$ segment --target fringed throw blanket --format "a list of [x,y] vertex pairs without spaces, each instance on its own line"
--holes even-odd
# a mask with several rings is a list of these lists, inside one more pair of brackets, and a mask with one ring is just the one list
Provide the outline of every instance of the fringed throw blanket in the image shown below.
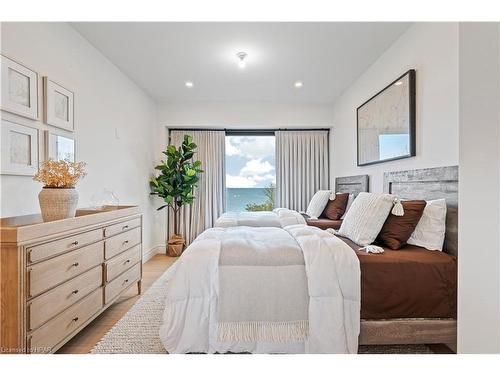
[[250,231],[243,227],[236,227],[227,230],[226,234],[221,240],[221,247],[219,259],[219,290],[218,339],[222,341],[261,341],[282,342],[304,340],[308,334],[308,310],[309,300],[304,259],[300,246],[288,232],[274,228],[256,228]]
[[317,228],[304,225],[291,225],[284,229],[240,227],[230,228],[212,228],[202,233],[188,248],[168,272],[168,277],[166,306],[159,336],[169,353],[204,352],[301,353],[356,353],[357,349],[360,321],[360,272],[358,258],[348,245],[333,235]]

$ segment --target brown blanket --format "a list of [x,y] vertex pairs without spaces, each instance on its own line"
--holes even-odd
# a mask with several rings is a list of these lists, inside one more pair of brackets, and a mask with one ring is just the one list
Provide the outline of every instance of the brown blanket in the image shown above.
[[456,318],[457,302],[457,263],[456,258],[443,252],[426,250],[420,247],[409,245],[399,250],[392,250],[385,248],[384,254],[368,254],[362,251],[358,251],[358,246],[348,239],[342,238],[350,247],[354,249],[360,261],[361,273],[361,319],[423,318]]
[[308,225],[317,227],[324,230],[331,228],[337,230],[339,229],[342,223],[342,220],[332,220],[327,218],[323,218],[321,217],[317,219],[310,219],[310,218],[306,220],[307,224]]

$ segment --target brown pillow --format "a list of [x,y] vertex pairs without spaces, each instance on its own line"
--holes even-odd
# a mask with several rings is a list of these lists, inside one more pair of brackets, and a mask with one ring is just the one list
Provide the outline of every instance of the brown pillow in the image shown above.
[[401,201],[404,209],[404,216],[396,216],[391,213],[386,220],[377,238],[377,242],[384,244],[391,249],[396,250],[406,245],[407,241],[410,237],[418,223],[422,215],[426,204],[426,200],[413,200],[409,201]]
[[347,206],[349,195],[348,193],[337,193],[335,200],[329,200],[321,216],[328,218],[332,220],[339,220],[345,212]]

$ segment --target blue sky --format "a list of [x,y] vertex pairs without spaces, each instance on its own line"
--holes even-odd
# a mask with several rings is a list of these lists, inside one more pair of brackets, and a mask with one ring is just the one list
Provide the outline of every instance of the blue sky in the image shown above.
[[275,136],[226,136],[226,187],[231,188],[257,188],[266,187],[275,182]]
[[381,160],[388,159],[400,156],[409,154],[409,134],[380,134],[379,137],[379,157]]

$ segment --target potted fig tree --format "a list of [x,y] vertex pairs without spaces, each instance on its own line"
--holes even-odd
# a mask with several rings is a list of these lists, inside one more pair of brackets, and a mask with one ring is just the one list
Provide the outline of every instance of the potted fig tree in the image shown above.
[[151,195],[156,195],[163,199],[165,204],[158,208],[158,211],[168,206],[172,211],[174,233],[169,237],[167,248],[167,255],[172,256],[180,256],[185,247],[185,240],[180,233],[179,226],[179,212],[182,206],[192,204],[195,198],[194,193],[194,189],[197,185],[200,173],[202,173],[200,161],[193,161],[193,157],[197,146],[190,135],[185,135],[182,144],[177,148],[173,145],[169,145],[163,153],[167,158],[154,168],[160,172],[157,176],[152,177],[150,181]]

